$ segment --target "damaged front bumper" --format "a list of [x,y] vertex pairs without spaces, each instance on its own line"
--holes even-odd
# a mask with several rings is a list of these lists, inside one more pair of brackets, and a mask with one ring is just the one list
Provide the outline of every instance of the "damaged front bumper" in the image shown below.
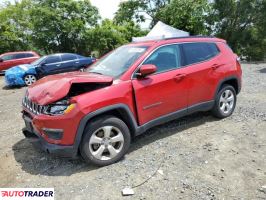
[[31,119],[24,115],[23,114],[23,118],[25,122],[26,127],[22,129],[22,131],[24,135],[33,145],[33,146],[46,152],[50,154],[58,155],[59,156],[64,157],[73,158],[77,157],[77,149],[73,146],[75,145],[64,145],[52,144],[48,142],[33,128]]

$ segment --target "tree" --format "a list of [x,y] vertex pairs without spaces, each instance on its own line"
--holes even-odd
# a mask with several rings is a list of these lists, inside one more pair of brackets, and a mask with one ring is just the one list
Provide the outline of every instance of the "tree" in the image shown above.
[[20,2],[22,3],[17,3],[14,5],[7,3],[5,7],[0,10],[0,54],[5,52],[7,51],[24,50],[28,50],[32,49],[32,44],[30,40],[29,19],[28,15],[28,11],[30,6],[29,0],[24,0]]
[[120,23],[132,21],[139,22],[143,22],[145,21],[147,16],[148,16],[153,19],[152,20],[152,25],[156,24],[157,21],[158,23],[157,15],[158,11],[162,8],[169,4],[170,0],[128,0],[130,1],[121,2],[115,16],[114,21],[119,24]]
[[176,28],[189,32],[191,35],[206,34],[206,21],[207,15],[210,9],[209,5],[208,0],[172,0],[171,2],[159,10],[156,14],[156,18],[161,21]]
[[86,39],[88,42],[90,47],[91,47],[90,51],[96,51],[100,54],[98,55],[103,55],[108,52],[116,48],[117,47],[129,42],[130,42],[133,36],[142,36],[147,33],[146,32],[141,30],[139,26],[136,25],[132,22],[124,22],[123,25],[119,25],[115,24],[112,20],[104,20],[101,24],[97,26],[93,29],[88,30]]
[[85,34],[88,28],[93,28],[97,23],[99,18],[98,11],[96,7],[92,6],[89,0],[32,0],[33,5],[34,5],[30,12],[32,23],[32,40],[37,47],[44,50],[46,53],[57,52],[69,52],[86,53],[86,46]]
[[265,41],[266,37],[265,32],[266,4],[266,0],[243,0],[239,1],[235,0],[215,0],[212,4],[212,9],[210,13],[208,22],[209,26],[209,31],[218,37],[226,39],[229,44],[235,52],[246,57],[250,60],[252,59],[261,60],[265,56],[265,52],[266,48]]

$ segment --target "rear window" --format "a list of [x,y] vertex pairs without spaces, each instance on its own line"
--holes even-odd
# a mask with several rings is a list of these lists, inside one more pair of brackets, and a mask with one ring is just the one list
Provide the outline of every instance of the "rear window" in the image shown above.
[[23,53],[19,53],[21,54],[15,54],[15,59],[18,59],[25,58],[25,54]]
[[204,43],[200,42],[202,43],[187,43],[181,44],[184,53],[185,59],[185,65],[190,65],[195,63],[202,62],[214,57],[218,54],[219,54],[219,51],[215,43]]
[[24,54],[26,58],[30,57],[34,57],[35,55],[31,53],[26,53]]

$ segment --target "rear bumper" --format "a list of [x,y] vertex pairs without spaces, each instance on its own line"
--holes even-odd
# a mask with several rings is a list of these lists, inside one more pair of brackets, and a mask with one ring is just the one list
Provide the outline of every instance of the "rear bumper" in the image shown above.
[[35,147],[44,151],[50,154],[58,155],[59,156],[64,157],[73,158],[77,157],[77,149],[72,146],[58,145],[49,143],[42,138],[42,137],[37,134],[39,133],[32,132],[27,129],[28,128],[23,128],[22,131],[24,135]]

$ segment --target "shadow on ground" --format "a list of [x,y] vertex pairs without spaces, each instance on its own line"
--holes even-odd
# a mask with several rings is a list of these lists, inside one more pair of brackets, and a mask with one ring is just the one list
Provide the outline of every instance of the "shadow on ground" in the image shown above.
[[262,73],[266,73],[266,68],[262,68],[264,69],[260,69],[259,72]]
[[[15,159],[21,166],[24,171],[31,174],[35,175],[39,174],[49,176],[69,176],[76,173],[88,171],[97,170],[98,168],[91,165],[86,164],[81,158],[74,160],[70,160],[65,158],[61,158],[53,156],[34,148],[26,139],[23,139],[18,142],[14,144],[12,148],[14,153]],[[157,140],[168,137],[174,134],[178,134],[178,132],[202,125],[207,122],[215,121],[216,119],[212,117],[209,113],[195,113],[195,114],[175,120],[159,126],[153,128],[149,130],[140,136],[136,137],[132,142],[129,152],[137,151],[138,149],[151,143]]]
[[6,85],[1,88],[4,90],[10,90],[19,89],[23,87],[24,86],[8,86]]

